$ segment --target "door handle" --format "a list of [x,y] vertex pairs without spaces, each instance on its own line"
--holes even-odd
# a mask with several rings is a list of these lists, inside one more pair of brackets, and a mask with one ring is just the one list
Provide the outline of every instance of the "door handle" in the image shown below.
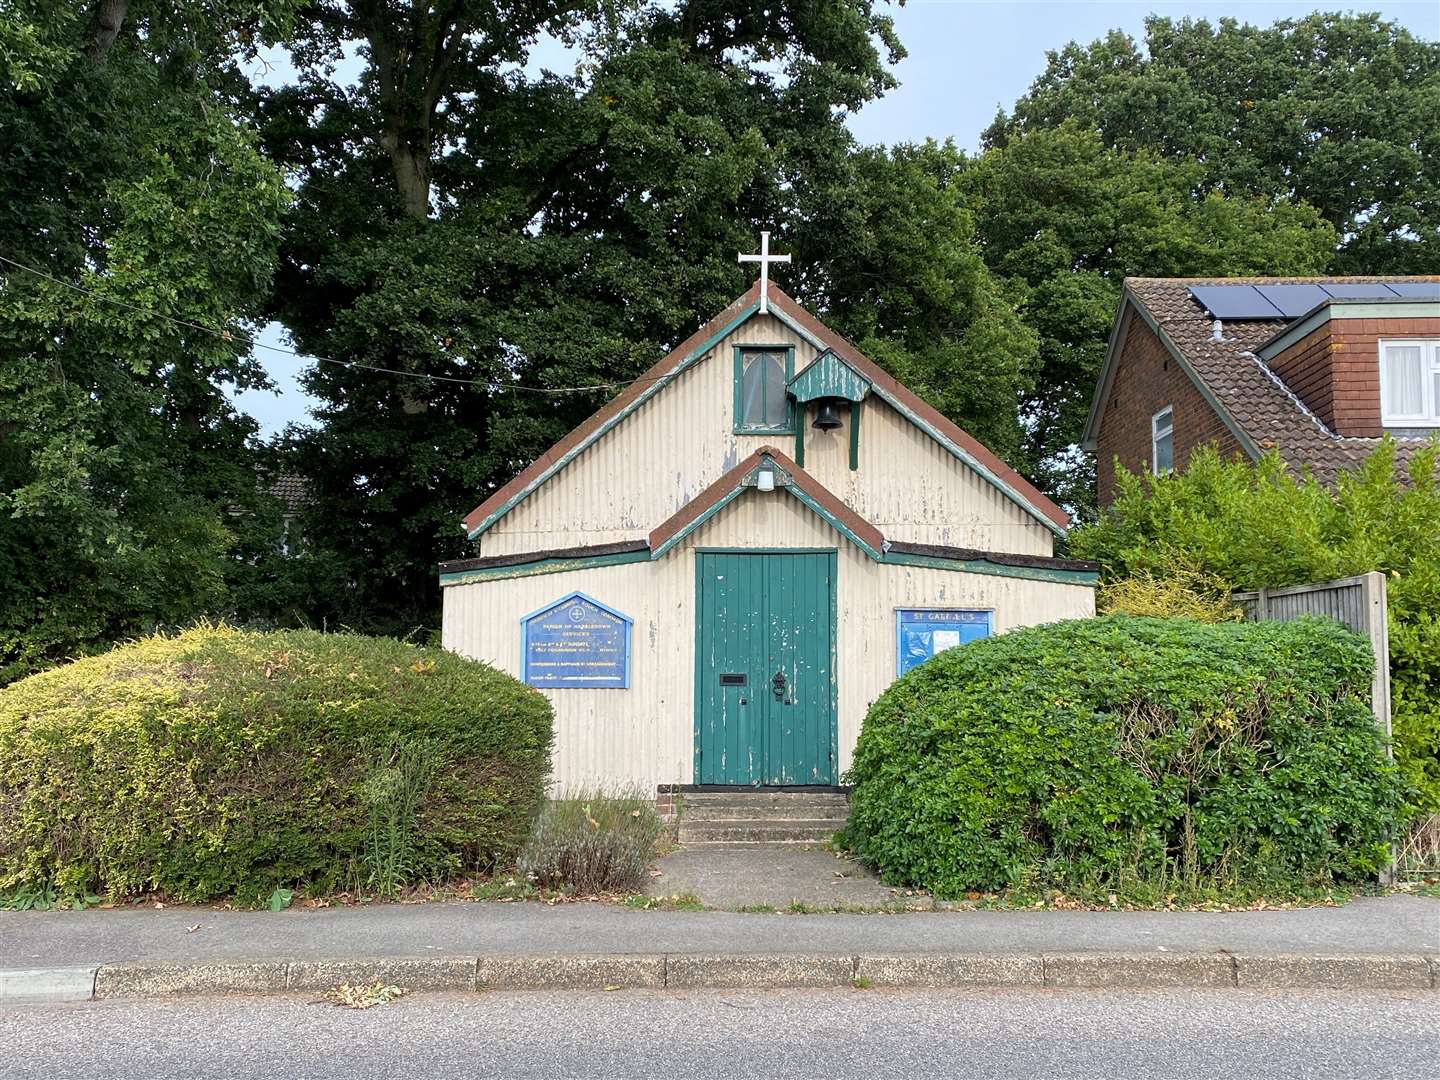
[[786,687],[786,679],[783,670],[777,670],[771,681],[774,695],[777,701],[783,701],[785,697]]

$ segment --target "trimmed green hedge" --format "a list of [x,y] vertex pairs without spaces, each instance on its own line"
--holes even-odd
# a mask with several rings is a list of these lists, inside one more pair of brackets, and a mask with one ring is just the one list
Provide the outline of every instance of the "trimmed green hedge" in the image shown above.
[[846,843],[892,883],[924,887],[949,898],[968,892],[1054,886],[1078,891],[1170,882],[1262,888],[1309,886],[1370,877],[1383,865],[1400,806],[1400,786],[1366,703],[1373,665],[1367,642],[1335,623],[1318,620],[1211,625],[1188,620],[1115,616],[1021,630],[946,651],[898,680],[876,701],[865,720],[848,780],[853,787]]
[[[310,632],[253,633],[209,625],[172,637],[154,637],[38,674],[0,690],[0,894],[44,887],[63,897],[99,893],[122,898],[152,891],[189,902],[229,896],[251,903],[283,885],[325,890],[365,884],[367,860],[386,859],[385,873],[432,880],[514,859],[541,804],[553,735],[551,708],[543,696],[499,671],[447,652],[379,638]],[[416,776],[418,801],[399,789],[408,771]]]

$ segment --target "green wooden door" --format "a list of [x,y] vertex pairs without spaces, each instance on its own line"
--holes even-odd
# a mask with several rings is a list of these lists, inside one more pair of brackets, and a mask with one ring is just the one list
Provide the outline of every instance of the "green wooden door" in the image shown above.
[[835,779],[834,587],[837,561],[835,552],[699,552],[697,565],[696,776],[698,783],[742,785],[833,784]]

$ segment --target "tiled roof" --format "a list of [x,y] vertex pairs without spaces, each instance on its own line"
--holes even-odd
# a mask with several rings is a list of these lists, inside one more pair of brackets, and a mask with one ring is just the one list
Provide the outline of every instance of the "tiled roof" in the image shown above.
[[[1225,411],[1233,425],[1261,454],[1275,447],[1293,469],[1309,468],[1320,482],[1332,484],[1339,473],[1355,467],[1380,443],[1376,438],[1339,437],[1305,406],[1254,353],[1291,320],[1224,320],[1222,342],[1211,341],[1214,319],[1189,295],[1190,287],[1200,285],[1413,281],[1417,278],[1373,277],[1292,278],[1280,277],[1169,279],[1131,278],[1124,283],[1129,296],[1143,307]],[[1424,445],[1426,440],[1397,439],[1397,468],[1404,468],[1415,450]]]
[[308,500],[308,484],[304,478],[296,474],[286,474],[282,473],[274,477],[268,487],[268,493],[276,497],[283,503],[286,513],[291,514],[298,513]]

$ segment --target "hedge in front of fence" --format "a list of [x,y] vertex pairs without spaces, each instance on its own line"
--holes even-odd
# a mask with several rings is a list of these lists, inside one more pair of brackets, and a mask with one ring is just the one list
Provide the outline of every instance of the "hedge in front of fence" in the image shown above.
[[1440,543],[1440,473],[1440,439],[1412,451],[1402,465],[1397,444],[1387,436],[1358,468],[1340,474],[1331,488],[1309,475],[1296,476],[1273,450],[1255,462],[1237,458],[1223,461],[1213,446],[1196,449],[1183,471],[1154,476],[1117,467],[1114,500],[1096,522],[1071,533],[1071,554],[1101,563],[1103,605],[1129,582],[1169,583],[1173,594],[1201,592],[1203,601],[1221,601],[1228,591],[1303,585],[1381,570],[1387,576],[1394,754],[1409,788],[1411,815],[1440,814]]
[[41,888],[63,898],[95,893],[119,899],[152,892],[188,902],[232,897],[249,904],[280,887],[305,887],[315,892],[446,876],[513,860],[541,803],[552,738],[552,711],[543,696],[493,668],[440,650],[356,635],[297,632],[254,633],[207,625],[173,637],[153,637],[38,674],[0,690],[0,896]]
[[845,843],[892,884],[924,887],[943,897],[1016,888],[1151,891],[1182,885],[1274,892],[1374,877],[1385,861],[1401,803],[1399,782],[1366,703],[1373,663],[1367,641],[1333,622],[1208,624],[1190,620],[1114,616],[1021,630],[943,652],[895,682],[870,708],[847,780],[853,787]]

